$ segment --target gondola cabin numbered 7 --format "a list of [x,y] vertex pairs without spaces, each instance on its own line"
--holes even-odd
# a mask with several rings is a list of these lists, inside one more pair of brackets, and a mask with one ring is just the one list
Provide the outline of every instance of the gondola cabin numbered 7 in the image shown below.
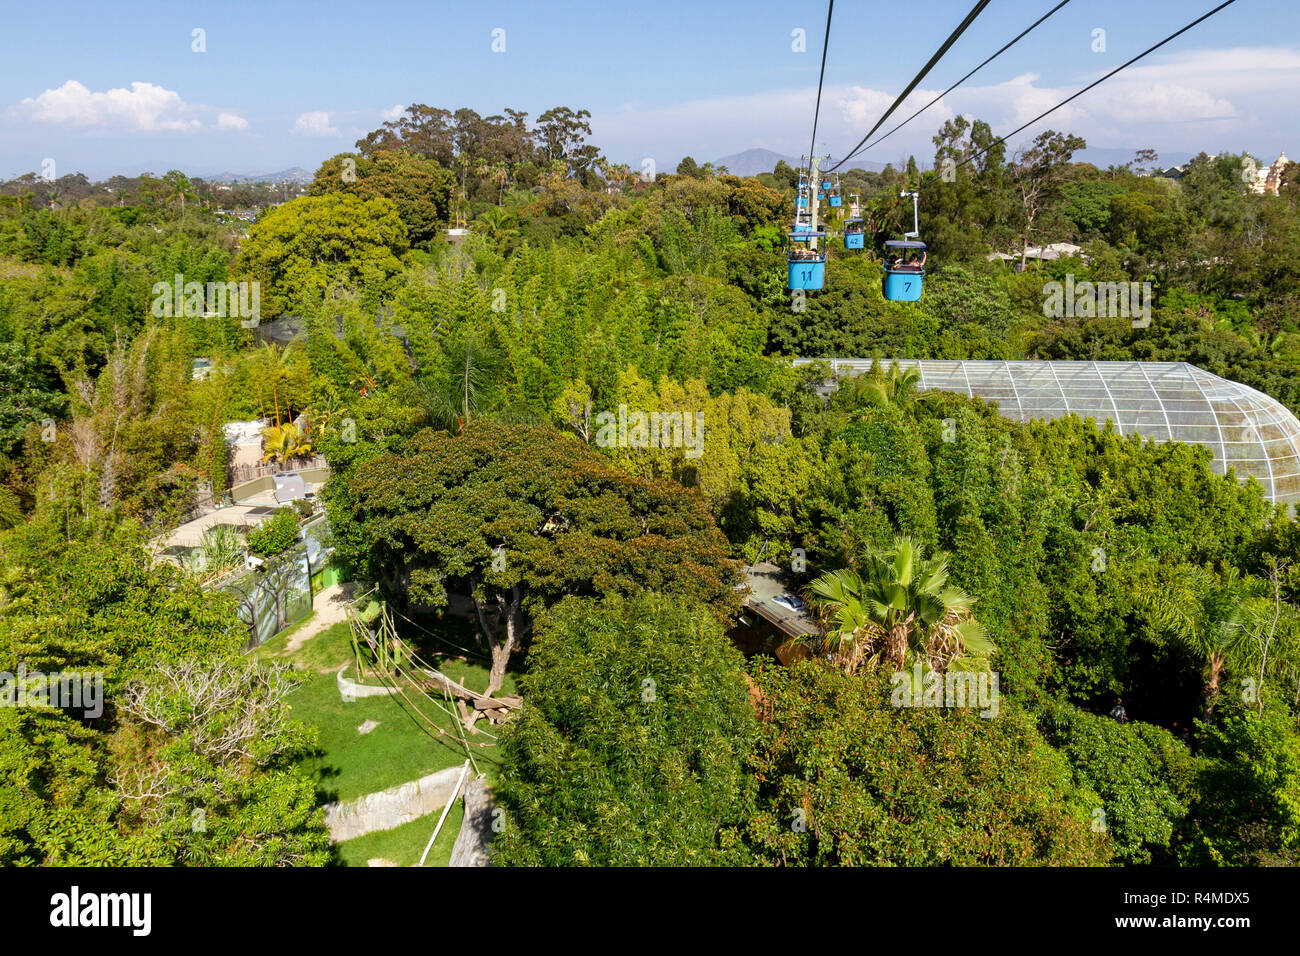
[[819,248],[819,244],[825,237],[825,232],[799,231],[788,234],[790,244],[788,258],[788,286],[790,290],[820,290],[824,287],[826,255],[824,250]]
[[926,254],[926,243],[913,240],[890,240],[885,242],[886,263],[884,272],[883,293],[886,300],[909,302],[919,301],[922,297]]
[[918,194],[914,191],[901,193],[900,198],[911,197],[913,201],[914,229],[904,234],[904,240],[890,240],[885,242],[885,266],[883,282],[883,295],[889,301],[915,302],[922,298],[925,265],[927,256],[925,243],[919,239],[919,225]]

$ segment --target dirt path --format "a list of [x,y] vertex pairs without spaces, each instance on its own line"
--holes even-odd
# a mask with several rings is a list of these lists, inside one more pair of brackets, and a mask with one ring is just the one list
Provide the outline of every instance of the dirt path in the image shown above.
[[283,656],[291,656],[308,640],[332,626],[346,619],[346,607],[353,594],[353,581],[332,585],[316,594],[314,605],[314,615],[306,624],[290,635],[283,650]]

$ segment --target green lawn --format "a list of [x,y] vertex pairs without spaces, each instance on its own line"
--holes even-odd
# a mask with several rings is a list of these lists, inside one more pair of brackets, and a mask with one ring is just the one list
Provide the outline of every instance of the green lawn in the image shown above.
[[[340,860],[346,866],[367,866],[370,858],[382,858],[402,866],[411,866],[418,862],[441,814],[440,810],[394,829],[373,833],[339,844],[337,848]],[[463,801],[457,799],[453,805],[425,862],[426,867],[443,867],[447,865],[459,830],[463,813]]]
[[[461,766],[466,758],[454,719],[407,686],[407,696],[448,735],[439,735],[399,696],[380,696],[345,703],[339,694],[335,672],[319,673],[349,663],[348,676],[355,678],[348,624],[342,622],[311,638],[292,655],[284,656],[286,634],[278,636],[255,652],[263,660],[290,660],[307,680],[286,698],[296,718],[317,728],[321,752],[299,765],[317,781],[319,802],[348,800],[418,778],[444,768]],[[349,866],[365,866],[367,860],[378,856],[406,866],[417,862],[442,810],[395,829],[373,833],[338,845],[340,861]],[[483,665],[440,656],[451,644],[466,646],[473,638],[462,622],[455,622],[444,637],[436,630],[432,635],[409,627],[402,637],[417,646],[420,655],[454,679],[472,688],[486,688],[488,672]],[[467,735],[471,743],[485,743],[493,746],[471,748],[479,770],[495,781],[500,766],[497,748],[488,734],[500,729],[480,720],[481,733]],[[425,865],[445,866],[460,825],[463,804],[457,800]],[[368,719],[379,725],[363,736],[357,729]],[[508,675],[502,694],[515,692],[513,678]],[[439,694],[436,703],[447,706]],[[372,676],[365,683],[379,683]]]
[[[403,783],[447,767],[461,765],[466,758],[452,719],[409,693],[421,710],[452,736],[438,736],[401,697],[370,697],[347,703],[340,698],[334,674],[313,674],[304,685],[287,698],[295,717],[318,728],[322,753],[303,762],[302,767],[318,781],[321,801],[347,800]],[[482,771],[492,776],[496,768],[495,747],[473,747],[474,759]],[[367,720],[378,721],[378,726],[363,736],[357,728]],[[493,743],[484,733],[469,736],[471,743]],[[484,721],[479,726],[494,732]]]

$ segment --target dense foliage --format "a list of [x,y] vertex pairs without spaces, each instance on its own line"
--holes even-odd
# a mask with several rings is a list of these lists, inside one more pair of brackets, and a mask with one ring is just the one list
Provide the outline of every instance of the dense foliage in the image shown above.
[[880,670],[856,678],[808,661],[785,668],[764,667],[757,673],[762,699],[761,741],[751,756],[765,811],[756,818],[750,832],[760,856],[785,865],[1091,865],[1108,860],[1108,844],[1090,829],[1088,798],[1072,786],[1069,770],[1061,756],[1042,740],[1028,715],[1004,711],[989,720],[972,711],[900,710],[890,706],[889,683]]
[[755,734],[755,716],[747,690],[744,662],[707,609],[653,595],[632,598],[566,599],[541,620],[521,688],[529,703],[522,716],[508,727],[505,745],[508,766],[497,795],[506,815],[497,860],[512,865],[678,865],[739,864],[748,859],[739,832],[752,808],[754,785],[742,762]]
[[[1300,407],[1300,166],[1284,170],[1279,195],[1254,195],[1241,179],[1245,155],[1198,156],[1175,175],[1152,175],[1153,155],[1107,170],[1076,161],[1080,138],[1049,130],[1018,151],[995,145],[988,123],[956,116],[936,134],[934,164],[845,174],[871,239],[864,254],[831,247],[825,291],[791,298],[781,244],[798,173],[786,165],[750,178],[690,160],[651,179],[604,158],[583,110],[490,116],[417,104],[323,164],[308,188],[222,187],[173,172],[92,183],[78,176],[0,184],[0,670],[101,670],[110,696],[103,715],[88,719],[50,707],[0,708],[0,862],[320,863],[326,856],[312,782],[293,768],[311,740],[282,707],[288,678],[238,657],[245,635],[230,603],[160,556],[163,537],[234,483],[224,425],[263,418],[267,459],[290,464],[323,453],[333,473],[323,492],[341,565],[410,613],[467,607],[493,660],[491,690],[515,666],[526,702],[507,739],[500,860],[515,863],[1296,863],[1300,852],[1300,526],[1254,484],[1215,474],[1207,447],[1151,443],[1090,420],[1008,423],[986,402],[918,389],[889,363],[835,387],[827,367],[791,367],[788,357],[1133,359],[1189,362]],[[737,656],[722,635],[737,624],[739,561],[789,568],[788,588],[811,599],[838,643],[787,669]],[[893,665],[999,677],[999,714],[890,706]],[[907,187],[918,189],[930,263],[922,302],[888,303],[881,295],[880,241],[903,229]],[[1151,283],[1152,319],[1045,314],[1046,283],[1065,280]],[[156,307],[156,285],[258,283],[260,317]],[[287,548],[297,520],[286,510],[248,543],[265,556]],[[1028,247],[1069,240],[1082,254],[1039,261]],[[639,414],[670,424],[648,441]],[[235,752],[212,744],[234,728]]]

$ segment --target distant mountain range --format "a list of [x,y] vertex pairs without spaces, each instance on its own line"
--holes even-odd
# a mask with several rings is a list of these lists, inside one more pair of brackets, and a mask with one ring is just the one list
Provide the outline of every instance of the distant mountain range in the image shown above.
[[310,183],[314,178],[314,174],[300,167],[294,167],[276,172],[250,175],[223,172],[218,174],[199,177],[208,181],[224,183],[241,182],[251,183],[282,182]]
[[[729,173],[741,176],[754,176],[764,172],[772,172],[778,161],[783,160],[793,167],[798,167],[801,159],[763,148],[752,148],[742,152],[723,157],[714,161],[714,166],[726,166]],[[845,167],[875,171],[884,170],[884,164],[873,162],[855,160]]]

